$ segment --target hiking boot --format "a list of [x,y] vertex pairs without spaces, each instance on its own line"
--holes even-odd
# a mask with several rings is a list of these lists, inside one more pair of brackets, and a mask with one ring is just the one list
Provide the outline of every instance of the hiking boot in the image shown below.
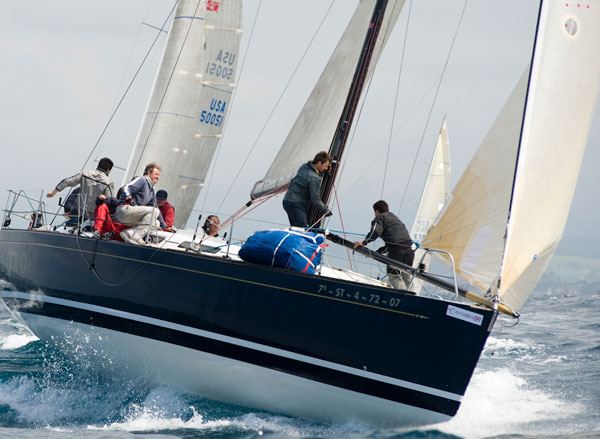
[[102,238],[101,237],[100,231],[95,229],[94,230],[92,234],[93,238],[98,239]]

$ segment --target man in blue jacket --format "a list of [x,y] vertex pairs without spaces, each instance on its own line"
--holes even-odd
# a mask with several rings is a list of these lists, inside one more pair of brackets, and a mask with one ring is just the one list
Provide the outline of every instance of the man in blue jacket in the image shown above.
[[332,214],[327,205],[323,203],[320,197],[321,184],[323,177],[323,173],[329,169],[333,158],[326,152],[323,151],[316,154],[313,160],[306,163],[301,166],[296,174],[292,179],[289,187],[283,200],[283,207],[287,214],[291,226],[307,228],[307,214],[312,204],[318,211],[320,216],[329,216]]
[[156,163],[150,163],[146,166],[143,177],[134,177],[123,189],[116,212],[116,216],[119,222],[133,227],[120,233],[121,238],[126,242],[143,245],[145,244],[144,238],[149,230],[154,231],[159,228],[166,229],[167,227],[163,219],[157,204],[154,188],[160,177],[161,169]]

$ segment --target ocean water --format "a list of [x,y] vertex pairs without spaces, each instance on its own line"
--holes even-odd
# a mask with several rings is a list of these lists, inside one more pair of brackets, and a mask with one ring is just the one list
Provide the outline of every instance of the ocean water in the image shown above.
[[[398,439],[519,438],[600,438],[600,287],[588,286],[581,289],[558,289],[535,293],[524,308],[520,322],[515,327],[513,320],[500,320],[489,339],[458,414],[449,422],[416,429],[382,430],[359,424],[322,424],[215,402],[171,388],[153,386],[140,378],[138,382],[118,375],[99,376],[88,370],[95,355],[83,351],[75,361],[33,336],[4,309],[0,309],[0,438],[225,438],[394,438]],[[11,289],[8,283],[0,283],[1,289]]]

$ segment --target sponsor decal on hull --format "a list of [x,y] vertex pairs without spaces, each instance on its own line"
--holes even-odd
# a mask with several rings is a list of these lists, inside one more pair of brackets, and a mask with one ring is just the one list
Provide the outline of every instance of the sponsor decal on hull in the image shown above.
[[483,321],[483,315],[473,312],[466,310],[462,308],[451,305],[448,305],[446,315],[480,326]]

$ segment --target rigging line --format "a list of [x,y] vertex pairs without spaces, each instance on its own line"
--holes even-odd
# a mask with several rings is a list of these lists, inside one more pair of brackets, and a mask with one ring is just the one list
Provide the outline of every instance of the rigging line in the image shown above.
[[[257,8],[244,55],[239,71],[238,79],[231,98],[231,105],[235,108],[233,104],[237,95],[237,91],[242,78],[245,64],[249,50],[251,46],[256,25],[262,4],[262,0],[260,0],[259,4]],[[222,137],[218,144],[215,158],[212,162],[211,172],[207,183],[206,188],[203,192],[203,200],[200,211],[204,210],[211,184],[214,176],[216,165],[219,159],[223,143],[223,137],[228,133],[226,129],[228,125],[230,117],[226,117],[222,131]],[[222,203],[221,204],[217,210],[220,210]],[[231,114],[233,110],[229,112]]]
[[[92,271],[99,281],[106,285],[106,286],[113,287],[121,286],[129,282],[135,278],[150,262],[155,256],[167,243],[171,241],[171,237],[163,241],[155,250],[146,261],[144,261],[141,267],[133,273],[130,277],[123,281],[118,283],[111,283],[106,281],[100,276],[96,270],[94,263],[90,263],[85,256],[79,241],[80,237],[79,232],[76,236],[76,240],[80,255],[88,265],[88,266]],[[93,251],[94,256],[95,258],[96,250]]]
[[[219,230],[223,230],[231,223],[236,220],[241,218],[246,215],[272,198],[280,194],[276,192],[268,196],[263,198],[251,205],[248,204],[245,205],[232,215],[219,225]],[[233,239],[233,236],[230,236],[230,239]],[[248,210],[244,213],[241,213],[245,211],[243,210]],[[203,239],[199,242],[202,243]],[[251,206],[253,206],[249,209],[247,209]]]
[[409,6],[408,14],[403,45],[400,66],[397,82],[395,97],[390,128],[388,141],[386,158],[384,168],[384,172],[382,185],[380,199],[384,199],[384,191],[391,147],[394,125],[398,103],[399,90],[403,69],[404,58],[405,54],[411,15],[413,1],[411,0]]
[[[178,64],[182,53],[188,39],[192,27],[195,23],[195,19],[190,19],[189,24],[180,46],[179,51],[175,60],[171,71],[159,103],[157,107],[157,113],[159,112],[165,99]],[[134,173],[138,167],[149,141],[158,117],[158,116],[153,118],[146,138],[142,147],[136,164],[133,167],[133,155],[132,158],[132,162],[129,168]],[[194,11],[191,17],[196,17],[201,4],[202,4],[202,0],[198,0]],[[177,4],[176,3],[173,8],[174,9]],[[137,144],[134,150],[137,149]],[[167,19],[169,19],[170,13]],[[163,26],[166,24],[166,20]],[[160,35],[160,31],[157,36]]]
[[321,28],[328,15],[336,1],[337,0],[332,0],[329,6],[306,48],[287,83],[281,93],[257,137],[245,158],[228,190],[222,200],[217,210],[220,210],[224,202],[227,198],[245,165],[260,139],[283,97],[295,76]]
[[[261,198],[256,200],[252,200],[245,204],[234,213],[221,224],[221,229],[230,223],[230,222],[235,221],[238,216],[242,217],[259,206],[263,204],[267,201],[283,192],[288,188],[289,184],[272,189],[264,194]],[[255,206],[247,212],[242,215],[242,211],[243,212],[252,205]]]
[[[417,110],[425,100],[430,93],[438,81],[437,78],[432,84],[427,91],[422,97],[421,99],[417,104],[411,111],[408,116],[404,121],[399,128],[399,130],[403,129],[410,120],[413,117]],[[354,181],[350,186],[344,193],[340,198],[343,200],[350,192],[353,187],[362,179],[379,160],[381,156],[381,152],[365,169],[363,173],[356,179]],[[340,172],[341,174],[343,171],[343,167]],[[360,112],[358,117],[360,118]],[[361,110],[362,113],[362,107]]]
[[[118,88],[114,98],[113,106],[117,104],[119,99],[119,93],[122,89],[124,85],[129,68],[132,62],[134,56],[135,50],[138,45],[142,31],[144,25],[150,26],[146,23],[144,21],[146,20],[156,1],[154,0],[151,5],[147,8],[146,12],[142,20],[143,20],[140,26],[138,26],[137,34],[134,42],[131,47],[127,63],[124,69],[120,79]],[[109,142],[113,132],[109,132],[104,134],[107,142]],[[166,31],[161,29],[156,26],[151,26],[153,28],[161,31],[166,33]],[[113,165],[113,169],[119,169],[124,170],[126,169]],[[116,125],[120,122],[122,114],[115,122]],[[98,162],[99,161],[98,157],[100,154],[95,157],[94,162]],[[99,148],[96,153],[100,153],[101,148]]]
[[[138,45],[142,31],[144,25],[150,26],[154,29],[162,32],[166,32],[166,31],[156,26],[152,26],[146,23],[145,22],[149,15],[157,0],[154,0],[147,10],[138,29],[136,37],[129,54],[128,60],[119,83],[119,90],[121,90],[124,85],[126,78],[126,74],[128,71],[133,59],[135,50]],[[116,104],[118,101],[118,93],[115,97],[115,102],[112,104]]]
[[405,185],[400,205],[397,212],[399,214],[402,209],[405,199],[408,187],[413,175],[419,153],[422,147],[424,139],[433,111],[433,109],[436,103],[439,91],[440,90],[449,61],[465,12],[467,6],[468,0],[465,0],[464,4],[457,26],[456,30],[454,35],[446,58],[441,77],[436,90],[424,128],[422,134],[417,151],[416,151],[409,176],[407,180],[407,184]]
[[[161,32],[158,32],[155,38],[135,73],[114,110],[105,126],[102,131],[90,153],[86,159],[82,167],[80,172],[84,170],[86,166],[94,152],[97,148],[100,142],[124,100],[145,63],[158,40],[161,35]],[[176,1],[162,26],[163,30],[170,17],[173,13],[177,4]]]
[[[346,239],[346,236],[345,229],[342,217],[341,209],[337,193],[337,189],[335,183],[333,186],[335,200],[337,205],[338,211],[339,216],[344,239]],[[353,270],[352,261],[350,255],[350,251],[347,247],[346,249],[346,253],[347,252],[350,269]]]

